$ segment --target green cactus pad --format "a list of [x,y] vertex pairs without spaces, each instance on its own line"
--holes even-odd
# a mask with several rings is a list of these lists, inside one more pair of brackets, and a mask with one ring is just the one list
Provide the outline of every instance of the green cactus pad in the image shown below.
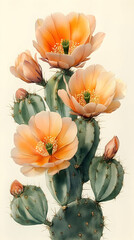
[[77,164],[80,165],[83,161],[86,156],[89,152],[90,151],[94,141],[95,133],[94,124],[95,120],[90,121],[86,121],[81,118],[78,118],[75,122],[77,126],[78,132],[77,134],[79,142],[78,149],[78,150],[75,156],[76,156],[77,160]]
[[62,170],[58,173],[53,176],[51,176],[46,173],[46,180],[47,186],[50,191],[52,195],[55,199],[60,205],[64,206],[76,200],[81,198],[82,189],[82,185],[81,176],[79,170],[75,169],[73,165],[74,165],[74,160],[71,160],[71,164],[70,167],[64,170]]
[[25,98],[14,103],[13,112],[13,117],[16,123],[17,122],[19,124],[28,124],[29,121],[31,117],[32,116],[44,110],[45,112],[46,108],[43,99],[39,95],[35,94],[31,94],[29,92]]
[[90,165],[89,173],[90,177],[91,185],[93,191],[95,195],[96,201],[100,202],[102,201],[106,201],[114,199],[120,192],[123,184],[124,171],[123,168],[119,162],[114,159],[106,160],[102,157],[96,157],[92,159],[92,163]]
[[77,116],[70,114],[71,109],[66,106],[58,95],[58,90],[61,89],[66,89],[65,84],[63,79],[65,76],[66,81],[68,82],[73,73],[73,72],[69,71],[64,71],[58,72],[51,77],[48,81],[45,88],[45,96],[47,104],[51,112],[52,111],[57,112],[63,117],[67,116],[65,117],[71,116],[73,120],[77,118]]
[[102,212],[100,207],[99,204],[89,199],[82,199],[80,200],[72,203],[65,209],[60,209],[59,211],[54,217],[52,221],[52,226],[50,227],[50,231],[51,239],[54,240],[80,240],[78,239],[86,240],[90,239],[91,240],[100,240],[100,239],[102,235],[104,224]]
[[[77,158],[79,157],[78,154],[78,152],[82,153],[80,154],[81,158],[83,156],[82,162],[79,168],[82,176],[82,179],[83,183],[88,181],[90,177],[89,174],[89,167],[92,160],[93,159],[97,149],[99,142],[100,129],[98,124],[96,120],[94,119],[93,119],[89,122],[87,122],[83,120],[85,123],[82,124],[86,126],[84,131],[84,128],[80,134],[78,130],[79,148],[79,149],[77,153]],[[85,140],[84,138],[85,135]],[[85,148],[86,145],[86,150]],[[84,152],[83,150],[84,148]]]
[[20,196],[16,197],[14,197],[12,201],[10,206],[11,208],[11,215],[14,220],[18,223],[22,225],[31,225],[42,224],[46,222],[46,217],[48,209],[47,202],[46,198],[43,192],[40,187],[33,186],[29,185],[30,186],[24,186],[24,190],[22,194]]

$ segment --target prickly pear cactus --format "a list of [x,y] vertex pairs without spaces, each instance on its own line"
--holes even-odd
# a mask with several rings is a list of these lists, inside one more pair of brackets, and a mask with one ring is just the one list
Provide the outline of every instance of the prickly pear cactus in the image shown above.
[[73,73],[72,71],[64,71],[66,70],[58,72],[51,77],[46,84],[45,89],[45,98],[48,106],[51,112],[52,111],[57,112],[63,117],[67,116],[71,116],[73,120],[77,118],[75,115],[70,114],[70,110],[62,101],[58,95],[58,90],[61,89],[65,89],[64,77],[66,80],[66,82],[68,82]]
[[51,225],[49,232],[50,230],[51,239],[54,240],[77,240],[81,239],[85,240],[89,239],[94,240],[100,240],[100,239],[102,235],[104,223],[103,216],[101,208],[98,203],[95,202],[87,198],[84,198],[80,200],[72,203],[67,206],[67,208],[61,209],[59,211],[54,217],[52,221],[52,227]]
[[103,157],[97,157],[92,159],[92,163],[90,165],[89,172],[91,184],[92,189],[95,195],[95,199],[99,202],[111,200],[115,198],[120,192],[123,185],[124,172],[123,168],[119,162],[114,159],[105,160]]
[[14,220],[18,223],[22,225],[33,225],[42,224],[46,222],[46,218],[48,209],[47,201],[45,196],[43,192],[40,187],[33,186],[29,185],[30,186],[24,186],[24,190],[20,195],[16,196],[15,195],[12,201],[10,206],[11,208],[11,215]]
[[28,120],[29,121],[31,116],[35,115],[35,114],[44,110],[46,110],[45,104],[44,101],[41,96],[40,96],[36,94],[32,94],[28,93],[25,98],[18,100],[14,102],[13,111],[13,115],[12,115],[16,123],[21,124],[28,124]]
[[74,165],[74,161],[72,158],[70,167],[66,169],[61,171],[53,176],[51,176],[46,173],[46,182],[49,189],[52,195],[55,199],[60,205],[64,206],[76,200],[81,198],[82,190],[82,181],[80,173],[78,169],[75,169]]

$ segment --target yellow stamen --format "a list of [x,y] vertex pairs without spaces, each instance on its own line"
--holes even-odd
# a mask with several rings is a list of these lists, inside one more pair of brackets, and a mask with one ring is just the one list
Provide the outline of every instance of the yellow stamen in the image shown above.
[[40,154],[40,155],[44,157],[49,155],[48,151],[46,147],[47,146],[49,145],[47,144],[52,144],[52,153],[51,155],[57,151],[57,146],[58,148],[57,141],[54,137],[48,136],[49,137],[44,137],[43,141],[39,141],[36,146],[36,152]]
[[[51,52],[55,53],[64,54],[65,54],[64,51],[63,46],[63,42],[66,40],[61,39],[61,42],[60,43],[56,43],[53,47]],[[73,52],[76,47],[80,45],[79,43],[75,42],[72,40],[67,40],[69,45],[68,53],[69,55]]]
[[87,91],[90,95],[90,102],[93,102],[97,104],[99,103],[99,96],[96,95],[95,90],[91,91],[87,90],[83,91],[81,93],[77,94],[74,96],[77,101],[80,105],[84,107],[87,103],[85,99],[85,93],[87,93]]

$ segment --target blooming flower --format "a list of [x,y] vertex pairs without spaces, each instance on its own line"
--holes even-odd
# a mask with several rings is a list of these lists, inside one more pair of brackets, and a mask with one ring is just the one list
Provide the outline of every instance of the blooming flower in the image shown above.
[[83,14],[71,13],[66,16],[61,13],[56,13],[49,16],[44,20],[42,19],[38,19],[35,26],[37,42],[33,42],[34,46],[41,55],[43,60],[48,62],[51,66],[66,69],[68,69],[73,66],[82,66],[84,61],[86,61],[88,56],[100,46],[103,40],[105,34],[100,32],[93,36],[92,36],[95,29],[96,24],[95,17],[91,15],[87,15],[87,16]]
[[42,71],[40,65],[38,63],[37,58],[35,53],[35,59],[32,58],[31,54],[28,50],[18,55],[17,60],[16,58],[15,66],[11,66],[10,69],[11,72],[14,76],[19,78],[28,83],[34,83],[41,84],[43,81],[42,75]]
[[58,91],[58,94],[61,98],[65,104],[73,110],[73,114],[80,115],[89,118],[97,115],[103,112],[109,113],[112,112],[118,108],[119,108],[120,104],[119,99],[123,98],[124,97],[125,85],[121,80],[115,78],[113,74],[110,72],[105,71],[105,70],[102,66],[98,65],[94,65],[90,66],[84,70],[80,69],[75,72],[70,79],[68,85],[66,84],[66,88],[67,92],[63,89]]
[[23,186],[19,181],[15,180],[14,181],[11,185],[10,189],[10,193],[14,196],[19,196],[23,191]]
[[77,130],[76,124],[72,120],[71,118],[67,117],[62,118],[58,113],[52,112],[47,112],[43,111],[33,116],[32,116],[29,122],[29,125],[25,125],[23,124],[18,127],[17,132],[14,137],[15,147],[12,151],[11,155],[16,163],[23,166],[21,170],[23,174],[29,176],[38,174],[43,173],[46,169],[49,174],[53,175],[61,170],[66,168],[70,166],[69,160],[73,157],[76,152],[78,147]]
[[104,158],[107,159],[112,159],[115,155],[117,152],[119,148],[119,140],[117,136],[114,136],[107,144],[105,147]]

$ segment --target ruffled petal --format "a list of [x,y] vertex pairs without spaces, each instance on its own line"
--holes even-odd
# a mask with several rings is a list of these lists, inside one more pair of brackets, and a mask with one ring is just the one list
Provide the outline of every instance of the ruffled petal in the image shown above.
[[119,101],[112,101],[112,102],[107,108],[105,111],[106,113],[110,113],[114,111],[119,108],[121,104],[120,103]]
[[58,144],[58,149],[62,148],[64,146],[69,144],[74,141],[75,138],[77,134],[77,127],[75,123],[76,122],[73,122],[71,118],[67,117],[64,117],[62,120],[62,127],[61,131],[58,136],[57,138]]
[[64,162],[58,165],[56,165],[53,167],[49,168],[47,172],[48,172],[49,175],[53,175],[57,173],[61,170],[68,168],[70,166],[70,162],[68,161],[64,161]]
[[57,136],[61,130],[62,125],[62,121],[61,117],[58,113],[52,112],[47,112],[43,111],[35,115],[35,123],[37,128],[42,132],[44,137],[50,136],[53,137],[57,137]]
[[87,39],[90,34],[90,26],[88,18],[83,14],[71,13],[67,16],[70,26],[70,39],[80,44],[84,44],[85,43]]
[[67,144],[69,145],[63,147],[58,150],[57,151],[54,155],[55,158],[64,160],[68,160],[72,158],[75,154],[78,148],[78,140],[76,136],[75,139],[71,144]]
[[45,170],[48,170],[46,168],[38,167],[34,167],[30,165],[25,165],[27,166],[23,166],[21,169],[21,172],[26,176],[31,177],[43,174]]
[[84,70],[82,69],[78,69],[72,76],[69,81],[69,87],[71,95],[75,96],[75,95],[80,93],[85,90],[85,87],[83,81]]

